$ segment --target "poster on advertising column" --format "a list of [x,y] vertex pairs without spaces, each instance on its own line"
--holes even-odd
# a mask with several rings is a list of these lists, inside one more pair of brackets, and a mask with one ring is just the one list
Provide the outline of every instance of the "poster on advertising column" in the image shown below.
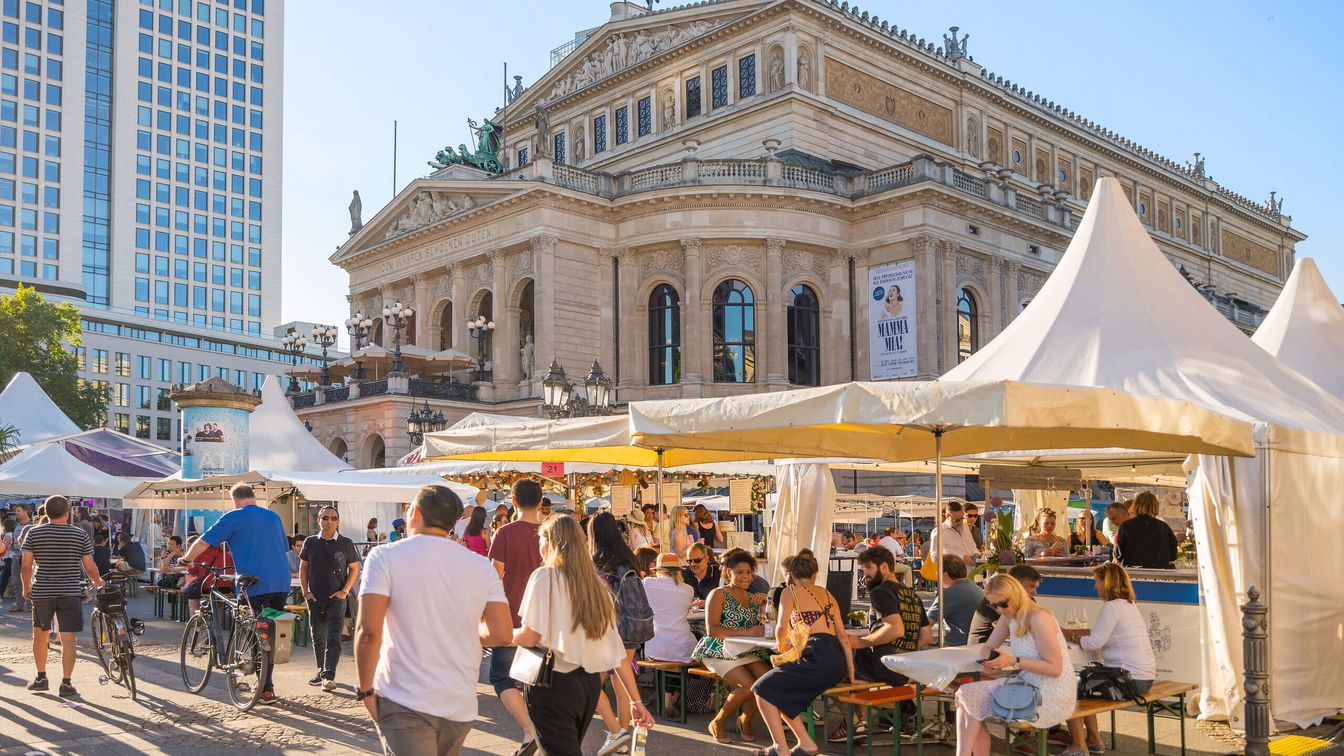
[[212,406],[187,406],[183,408],[181,441],[182,475],[183,479],[198,479],[203,477],[248,472],[248,439],[249,411],[236,408]]
[[918,374],[917,353],[915,263],[910,260],[870,267],[869,335],[870,375],[872,380],[880,380],[910,377]]

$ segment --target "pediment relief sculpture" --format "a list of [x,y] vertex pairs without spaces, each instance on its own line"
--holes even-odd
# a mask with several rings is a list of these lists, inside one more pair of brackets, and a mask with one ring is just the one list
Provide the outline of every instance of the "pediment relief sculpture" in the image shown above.
[[724,22],[720,20],[702,20],[679,26],[670,26],[660,31],[643,30],[636,32],[613,35],[602,48],[589,54],[570,75],[557,82],[550,94],[550,99],[562,97],[706,33]]
[[474,208],[477,203],[473,198],[465,194],[459,195],[455,201],[447,191],[425,191],[417,195],[406,212],[389,226],[383,238],[388,239],[439,221]]

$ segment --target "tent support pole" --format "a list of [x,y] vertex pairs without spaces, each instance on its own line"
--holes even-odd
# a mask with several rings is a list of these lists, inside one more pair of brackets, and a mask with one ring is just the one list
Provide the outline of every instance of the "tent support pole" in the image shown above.
[[[1264,578],[1262,584],[1263,602],[1267,609],[1265,616],[1265,624],[1267,651],[1266,670],[1269,678],[1271,694],[1266,694],[1267,699],[1272,693],[1272,683],[1274,667],[1274,643],[1272,631],[1274,590],[1273,573],[1271,486],[1271,474],[1272,466],[1268,444],[1257,449],[1260,458],[1264,527],[1264,541],[1263,552]],[[1272,724],[1273,709],[1272,702],[1268,702]]]
[[658,531],[657,535],[663,551],[669,551],[672,547],[670,535],[671,531],[668,521],[668,514],[663,495],[664,449],[656,448],[657,460],[655,501],[659,515]]
[[[939,531],[943,525],[945,517],[943,498],[942,445],[944,429],[934,429],[935,445],[935,496],[938,515],[938,519],[935,525],[935,532]],[[945,611],[943,592],[942,567],[944,548],[944,538],[939,536],[935,567],[937,578],[937,600],[940,612],[940,618],[938,624],[939,648],[945,647],[945,633],[943,629],[942,615]]]

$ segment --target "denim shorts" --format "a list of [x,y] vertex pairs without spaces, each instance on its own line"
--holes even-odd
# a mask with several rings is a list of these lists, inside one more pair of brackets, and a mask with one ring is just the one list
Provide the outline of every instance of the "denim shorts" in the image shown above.
[[511,689],[520,690],[524,688],[522,684],[509,675],[516,651],[515,646],[500,646],[492,648],[489,669],[489,681],[494,689],[497,696],[503,692]]

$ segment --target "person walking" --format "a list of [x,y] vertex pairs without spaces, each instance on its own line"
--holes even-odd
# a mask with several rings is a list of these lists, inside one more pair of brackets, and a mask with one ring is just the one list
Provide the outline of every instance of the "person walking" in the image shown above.
[[[358,675],[357,700],[363,702],[374,721],[386,755],[457,755],[479,713],[475,689],[482,647],[509,643],[513,627],[502,580],[490,564],[451,539],[452,527],[463,509],[459,497],[445,486],[422,487],[406,514],[409,536],[374,550],[367,559],[360,593],[355,652]],[[329,521],[321,522],[325,537]]]
[[[592,516],[588,522],[588,544],[593,562],[600,576],[615,597],[618,617],[639,619],[647,612],[649,636],[621,637],[625,651],[624,666],[629,667],[639,646],[652,638],[653,614],[639,578],[636,557],[630,548],[616,518],[609,512],[603,511]],[[599,693],[597,709],[607,727],[605,742],[596,756],[606,756],[628,746],[631,738],[628,699],[623,688],[617,684],[614,688],[616,704],[613,710],[604,693]]]
[[65,497],[51,496],[44,503],[49,522],[28,531],[23,542],[22,582],[24,599],[31,599],[33,607],[33,648],[36,676],[26,689],[39,693],[49,689],[46,668],[53,617],[58,622],[63,676],[58,692],[61,698],[78,696],[71,680],[76,658],[76,634],[83,630],[82,588],[80,584],[81,568],[96,588],[104,585],[92,558],[93,548],[87,532],[69,523],[70,503]]
[[27,532],[32,525],[31,510],[29,505],[20,503],[13,508],[15,524],[12,534],[12,541],[9,553],[11,577],[11,581],[15,586],[13,592],[14,602],[8,610],[12,613],[25,611],[28,607],[28,602],[22,597],[22,584],[18,579],[21,573],[23,558],[23,543]]
[[309,683],[329,692],[336,690],[335,674],[341,653],[341,643],[348,597],[356,584],[360,570],[359,556],[352,540],[338,533],[340,517],[336,507],[328,505],[321,508],[318,514],[320,533],[304,540],[300,554],[299,583],[307,602],[313,646],[318,669]]
[[488,512],[483,506],[471,507],[470,519],[465,527],[462,541],[468,549],[484,557],[488,556],[490,544],[490,534],[486,527],[486,519]]
[[0,520],[0,597],[2,597],[7,589],[11,580],[11,554],[20,553],[19,548],[14,543],[14,532],[17,527],[17,522],[13,516],[6,512]]
[[527,686],[524,696],[541,751],[548,756],[581,756],[584,736],[594,713],[601,690],[601,673],[614,669],[615,685],[625,690],[632,724],[652,729],[654,720],[639,698],[633,670],[626,662],[626,654],[618,631],[615,605],[588,552],[583,533],[574,517],[556,514],[539,528],[539,544],[544,563],[530,577],[521,606],[521,626],[513,632],[515,646],[551,651],[554,663],[549,687]]
[[[521,626],[520,608],[531,576],[541,563],[538,534],[541,521],[540,507],[543,500],[541,485],[534,480],[521,479],[512,486],[513,509],[518,516],[515,520],[502,526],[495,534],[488,553],[503,583],[515,630]],[[532,756],[537,750],[536,730],[522,692],[523,685],[509,675],[516,649],[509,644],[500,644],[492,649],[489,670],[489,681],[502,704],[522,731],[521,744],[514,756]]]
[[[227,543],[235,561],[237,574],[256,577],[258,581],[248,594],[250,606],[256,614],[267,608],[283,611],[290,591],[291,576],[288,563],[289,542],[279,515],[257,505],[253,487],[239,482],[229,491],[235,509],[226,513],[196,540],[183,558],[183,563],[190,564],[209,547]],[[268,667],[259,704],[273,705],[277,702],[273,689],[273,667]]]

